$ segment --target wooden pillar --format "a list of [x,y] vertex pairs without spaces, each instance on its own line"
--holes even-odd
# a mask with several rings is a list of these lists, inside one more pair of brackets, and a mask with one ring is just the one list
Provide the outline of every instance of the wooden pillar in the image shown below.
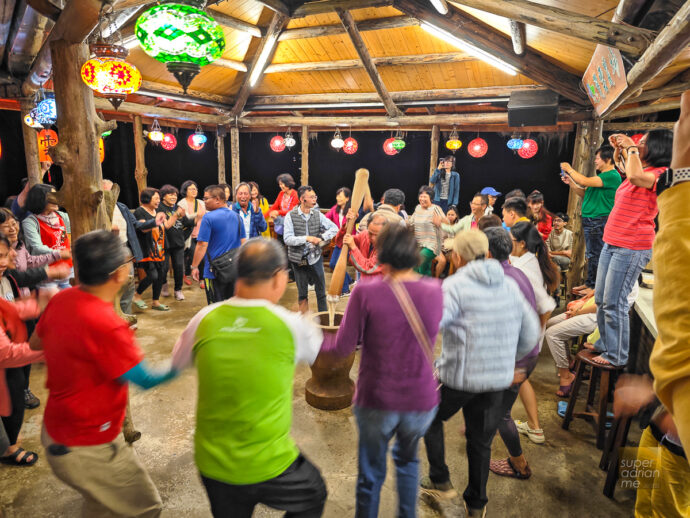
[[301,185],[309,185],[309,131],[307,125],[301,127],[301,180],[300,178]]
[[240,182],[240,142],[239,127],[232,127],[230,132],[231,144],[231,171],[233,192],[236,187]]
[[431,133],[431,143],[430,166],[430,171],[429,176],[431,177],[438,165],[439,157],[438,149],[439,149],[440,130],[438,125],[433,125]]
[[99,157],[99,138],[104,131],[116,128],[116,121],[105,122],[96,115],[92,91],[81,81],[80,70],[82,65],[89,57],[88,47],[84,44],[74,44],[64,40],[56,40],[51,42],[51,60],[53,64],[53,78],[60,136],[58,145],[51,149],[51,155],[55,163],[62,167],[63,185],[58,194],[58,199],[70,215],[72,238],[75,239],[87,232],[97,229],[109,229],[109,216],[103,203],[102,172]]
[[135,177],[139,193],[141,193],[147,186],[147,177],[148,173],[145,162],[145,148],[146,142],[143,133],[143,129],[142,120],[140,115],[134,115],[134,136],[135,158]]
[[[218,133],[217,136],[217,169],[218,184],[223,184],[227,183],[226,180],[225,150],[225,135]],[[234,184],[233,186],[233,193],[234,191]]]
[[[572,166],[575,170],[588,177],[595,175],[594,159],[595,153],[602,141],[603,120],[578,122],[575,143],[575,148]],[[573,287],[582,284],[585,258],[585,243],[582,228],[581,209],[582,199],[571,188],[568,203],[568,210],[569,224],[573,234],[573,246],[570,267],[567,277],[567,291],[569,294]]]
[[[22,122],[22,128],[25,155],[27,170],[27,176],[30,187],[43,182],[42,173],[39,160],[39,155],[37,135],[37,131]],[[29,113],[34,106],[32,100],[28,99],[21,99],[20,104],[22,121],[24,117]]]

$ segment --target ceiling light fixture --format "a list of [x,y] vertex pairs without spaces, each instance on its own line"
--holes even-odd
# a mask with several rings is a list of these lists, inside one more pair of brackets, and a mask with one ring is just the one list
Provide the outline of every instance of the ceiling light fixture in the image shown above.
[[473,56],[489,64],[510,75],[517,75],[518,71],[515,67],[472,45],[457,37],[445,30],[423,21],[420,26],[429,33],[451,44]]

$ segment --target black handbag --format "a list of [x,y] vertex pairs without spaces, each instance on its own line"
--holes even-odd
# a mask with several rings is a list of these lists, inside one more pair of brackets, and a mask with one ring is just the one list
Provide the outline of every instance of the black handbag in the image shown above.
[[[222,284],[226,284],[233,283],[236,279],[235,259],[240,248],[235,248],[225,252],[214,259],[209,259],[210,271],[218,282]],[[241,218],[238,213],[238,236],[241,235]]]

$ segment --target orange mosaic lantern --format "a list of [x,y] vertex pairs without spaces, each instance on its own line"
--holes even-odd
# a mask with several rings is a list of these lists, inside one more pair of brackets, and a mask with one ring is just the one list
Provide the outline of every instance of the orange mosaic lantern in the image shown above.
[[141,73],[134,65],[127,63],[124,59],[128,54],[128,50],[122,46],[103,43],[90,44],[91,51],[95,54],[95,57],[85,62],[81,69],[81,76],[84,83],[92,89],[104,95],[116,109],[125,99],[127,95],[135,92],[140,88],[142,81]]
[[104,140],[103,138],[99,138],[99,155],[100,163],[103,163],[105,154],[104,144]]
[[58,144],[58,135],[54,130],[48,129],[42,129],[37,135],[39,154],[39,161],[52,163],[53,161],[47,151]]

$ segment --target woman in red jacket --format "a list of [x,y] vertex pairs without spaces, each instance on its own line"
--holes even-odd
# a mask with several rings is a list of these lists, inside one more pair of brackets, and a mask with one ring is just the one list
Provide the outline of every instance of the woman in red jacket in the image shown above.
[[283,219],[293,208],[299,204],[299,200],[295,188],[296,184],[293,178],[290,174],[282,174],[277,177],[277,182],[281,190],[275,202],[269,208],[267,214],[264,214],[265,218],[271,218],[274,222],[274,232],[282,238],[283,230]]
[[549,236],[552,229],[552,214],[544,206],[544,196],[540,191],[534,190],[527,198],[527,202],[532,214],[531,219],[534,224],[541,235],[544,242]]

